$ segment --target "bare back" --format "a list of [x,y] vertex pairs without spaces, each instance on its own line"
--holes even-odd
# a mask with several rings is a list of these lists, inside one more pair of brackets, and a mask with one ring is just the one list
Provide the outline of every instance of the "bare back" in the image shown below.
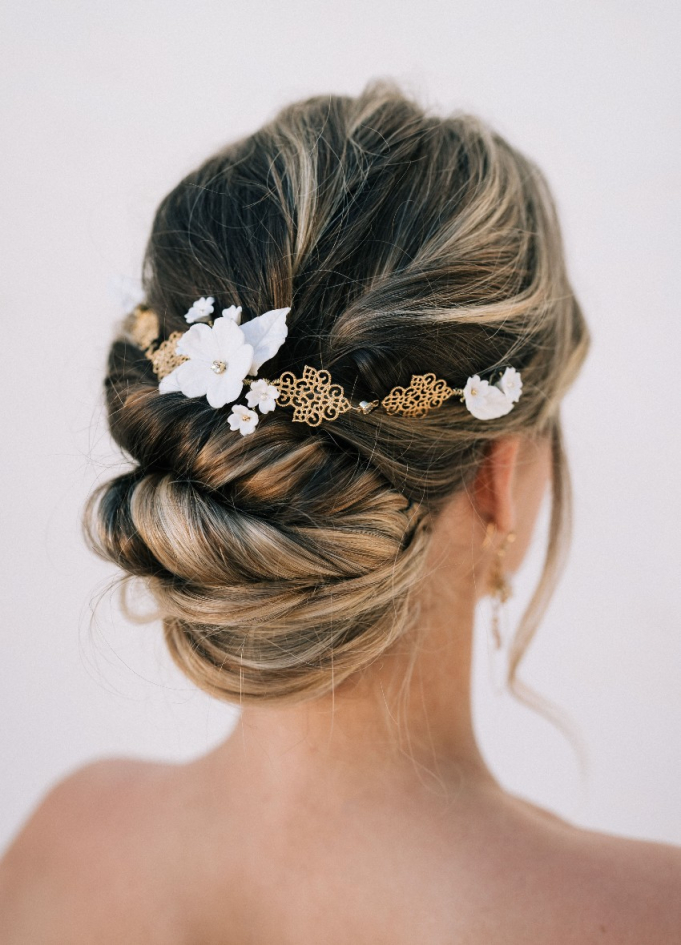
[[0,938],[5,945],[94,942],[232,945],[236,943],[409,943],[576,943],[604,942],[660,945],[681,941],[681,851],[660,845],[618,839],[580,830],[497,790],[464,787],[457,798],[426,798],[398,790],[377,798],[371,788],[334,798],[310,797],[293,808],[258,790],[240,792],[238,784],[217,783],[211,757],[180,767],[109,761],[80,771],[51,794],[7,856],[0,884]]

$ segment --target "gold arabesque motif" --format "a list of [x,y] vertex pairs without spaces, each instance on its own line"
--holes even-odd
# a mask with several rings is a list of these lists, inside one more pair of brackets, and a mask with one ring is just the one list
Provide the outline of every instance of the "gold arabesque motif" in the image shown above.
[[311,426],[319,426],[323,420],[334,420],[340,415],[352,409],[352,405],[346,397],[342,385],[332,383],[330,372],[323,370],[318,370],[306,365],[304,368],[302,378],[298,378],[291,372],[285,372],[277,379],[271,382],[279,391],[277,406],[290,406],[294,407],[293,422],[304,422]]
[[143,350],[145,355],[151,362],[155,374],[160,381],[188,359],[176,352],[177,343],[184,333],[179,331],[173,333],[157,347],[153,344],[157,341],[160,329],[158,316],[153,310],[141,305],[135,309],[126,325],[133,341]]
[[431,373],[423,375],[413,375],[409,387],[394,387],[380,403],[388,414],[410,417],[422,417],[432,408],[438,407],[455,394],[463,394],[460,390],[450,388],[444,380],[436,378],[435,374]]
[[185,356],[178,354],[176,350],[177,343],[182,336],[183,332],[174,332],[153,352],[147,350],[146,355],[152,363],[153,369],[160,381],[183,363],[188,360]]

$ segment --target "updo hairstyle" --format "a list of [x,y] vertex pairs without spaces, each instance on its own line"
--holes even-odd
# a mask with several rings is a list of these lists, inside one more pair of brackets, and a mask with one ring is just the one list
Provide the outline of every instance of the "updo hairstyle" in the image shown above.
[[228,411],[178,393],[161,395],[150,363],[125,329],[110,350],[106,389],[111,434],[132,461],[131,469],[100,489],[89,506],[90,537],[99,553],[148,585],[158,602],[171,656],[192,681],[219,698],[239,702],[297,700],[323,694],[382,654],[410,626],[410,595],[422,573],[432,519],[445,500],[471,480],[491,441],[505,434],[549,435],[553,445],[553,512],[547,564],[535,601],[511,647],[510,677],[532,634],[556,569],[567,510],[565,473],[558,416],[559,402],[581,364],[588,343],[584,321],[566,274],[559,230],[547,184],[536,167],[474,116],[433,117],[392,87],[379,83],[356,98],[323,96],[289,106],[255,134],[223,149],[186,177],[159,205],[146,253],[143,280],[148,304],[160,317],[162,337],[188,328],[183,315],[199,296],[214,296],[216,310],[240,304],[245,321],[269,309],[290,306],[288,339],[263,373],[269,378],[310,365],[328,370],[354,401],[381,398],[395,385],[408,385],[412,374],[434,373],[455,388],[479,371],[510,363],[523,373],[523,396],[509,415],[494,421],[478,421],[454,398],[421,419],[351,412],[317,428],[294,422],[283,407],[263,416],[254,434],[244,437],[229,429]]

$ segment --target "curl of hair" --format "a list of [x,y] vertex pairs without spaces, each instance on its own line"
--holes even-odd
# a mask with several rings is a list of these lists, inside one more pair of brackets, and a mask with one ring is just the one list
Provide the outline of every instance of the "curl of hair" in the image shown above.
[[471,479],[491,440],[508,433],[550,434],[554,445],[553,519],[544,577],[511,651],[512,678],[555,578],[569,507],[557,407],[586,354],[588,332],[565,270],[559,227],[550,193],[538,168],[472,115],[434,118],[392,86],[372,85],[359,98],[322,97],[291,105],[255,134],[224,149],[186,177],[159,205],[148,246],[144,268],[147,300],[161,318],[163,335],[187,329],[183,316],[196,297],[212,294],[218,306],[241,305],[245,319],[275,307],[291,306],[288,339],[267,368],[269,377],[310,364],[328,370],[355,400],[379,398],[417,373],[433,372],[457,388],[479,370],[511,363],[523,372],[524,395],[511,413],[497,421],[477,421],[454,399],[420,419],[350,413],[314,429],[293,422],[285,409],[263,416],[255,434],[244,438],[230,430],[224,412],[178,394],[160,395],[150,364],[125,330],[111,347],[106,387],[111,432],[134,465],[92,497],[87,518],[91,539],[98,552],[149,584],[162,609],[166,639],[175,662],[201,687],[229,701],[294,700],[326,692],[385,652],[410,624],[410,593],[421,577],[431,520],[443,502]]

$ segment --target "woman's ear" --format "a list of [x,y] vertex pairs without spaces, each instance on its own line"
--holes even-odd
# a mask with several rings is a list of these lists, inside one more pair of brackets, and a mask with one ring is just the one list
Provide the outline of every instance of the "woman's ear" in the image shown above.
[[483,526],[492,521],[501,535],[514,531],[516,526],[516,516],[514,484],[521,440],[517,437],[503,437],[490,444],[486,455],[479,469],[469,494],[476,512],[481,518]]

